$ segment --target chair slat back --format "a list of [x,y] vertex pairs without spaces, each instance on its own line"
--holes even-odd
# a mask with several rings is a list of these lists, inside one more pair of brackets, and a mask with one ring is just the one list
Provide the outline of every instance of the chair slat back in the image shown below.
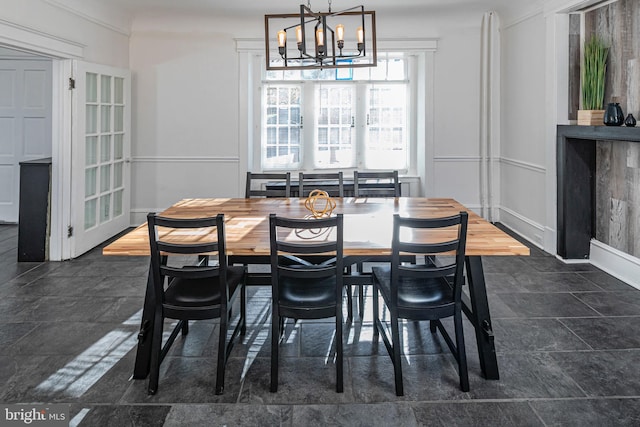
[[[456,301],[460,300],[463,281],[463,276],[468,218],[468,213],[463,211],[456,215],[443,218],[410,218],[402,217],[398,214],[394,214],[393,223],[392,257],[391,266],[392,298],[397,299],[397,287],[392,284],[399,283],[403,277],[431,279],[441,278],[452,281]],[[418,243],[411,241],[403,240],[402,228],[434,231],[434,236],[441,228],[457,227],[457,237],[453,240],[448,237],[443,241],[423,243]],[[427,256],[429,261],[424,264],[402,264],[401,257],[408,254]],[[452,261],[444,264],[440,263],[441,259],[445,259],[451,257]],[[438,262],[434,261],[436,255],[447,255],[443,257],[438,257]]]
[[[270,231],[272,277],[273,286],[278,287],[278,277],[317,278],[335,276],[339,278],[339,282],[342,283],[343,263],[343,215],[339,214],[335,217],[315,219],[298,219],[279,217],[275,214],[269,216]],[[301,263],[291,265],[291,259],[299,259]],[[336,262],[326,263],[328,257]],[[304,255],[304,259],[298,258],[297,255]],[[314,256],[319,262],[314,263]]]
[[299,172],[299,189],[298,193],[299,197],[307,197],[312,190],[319,189],[325,191],[332,197],[344,197],[344,190],[343,173],[342,171],[334,173],[309,173]]
[[[245,198],[270,197],[290,197],[291,193],[291,183],[290,172],[282,173],[257,173],[247,172],[246,183]],[[278,185],[274,185],[274,188],[269,188],[269,184],[280,184]],[[284,183],[284,188],[280,185]]]
[[397,170],[393,171],[387,172],[362,172],[354,171],[354,197],[400,197],[401,193],[399,179]]
[[[212,277],[219,277],[222,281],[226,280],[226,255],[224,228],[224,215],[220,214],[215,217],[199,218],[169,218],[150,213],[147,217],[151,255],[151,267],[158,294],[163,290],[164,279],[176,277],[188,279],[194,279]],[[192,255],[202,255],[204,260],[216,252],[219,260],[217,265],[209,266],[205,261],[200,265],[176,266],[171,264],[170,259]],[[183,231],[188,229],[194,230],[193,236],[202,236],[202,241],[178,240],[185,237]]]

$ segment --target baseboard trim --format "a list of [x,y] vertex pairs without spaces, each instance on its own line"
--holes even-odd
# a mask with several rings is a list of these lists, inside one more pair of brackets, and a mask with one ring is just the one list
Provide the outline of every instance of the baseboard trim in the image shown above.
[[544,243],[545,227],[518,213],[501,205],[499,208],[499,222],[505,226],[523,237],[533,244],[542,249],[544,249]]
[[632,256],[603,243],[592,238],[590,248],[590,259],[591,264],[635,288],[640,290],[640,259]]

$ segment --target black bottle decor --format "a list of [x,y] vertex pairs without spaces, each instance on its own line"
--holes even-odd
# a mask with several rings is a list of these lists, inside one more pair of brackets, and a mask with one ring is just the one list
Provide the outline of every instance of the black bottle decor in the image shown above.
[[632,114],[630,113],[629,113],[625,121],[625,125],[628,127],[635,127],[636,125],[636,120]]
[[603,121],[605,125],[610,126],[621,126],[624,122],[624,115],[620,106],[619,103],[609,103],[606,108]]

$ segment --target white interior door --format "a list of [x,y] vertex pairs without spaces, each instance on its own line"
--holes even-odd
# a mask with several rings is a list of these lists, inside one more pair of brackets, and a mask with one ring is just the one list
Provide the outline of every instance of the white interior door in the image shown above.
[[0,65],[0,222],[18,223],[19,205],[19,163],[23,161],[51,157],[52,149],[51,131],[52,103],[52,60],[33,59],[1,59]]
[[130,88],[130,72],[127,70],[76,61],[74,65],[75,86],[73,99],[72,140],[72,218],[72,234],[71,257],[77,257],[128,227],[130,223],[130,114],[131,107]]

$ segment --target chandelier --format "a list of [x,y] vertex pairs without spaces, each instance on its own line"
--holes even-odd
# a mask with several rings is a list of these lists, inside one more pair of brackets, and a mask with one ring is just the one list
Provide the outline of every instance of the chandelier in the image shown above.
[[265,15],[265,31],[266,65],[267,70],[280,70],[370,67],[377,66],[375,11],[365,11],[363,6],[357,6],[337,12],[331,11],[331,0],[328,1],[328,12],[312,12],[309,0],[307,5],[300,5],[300,12],[296,14],[275,14]]

